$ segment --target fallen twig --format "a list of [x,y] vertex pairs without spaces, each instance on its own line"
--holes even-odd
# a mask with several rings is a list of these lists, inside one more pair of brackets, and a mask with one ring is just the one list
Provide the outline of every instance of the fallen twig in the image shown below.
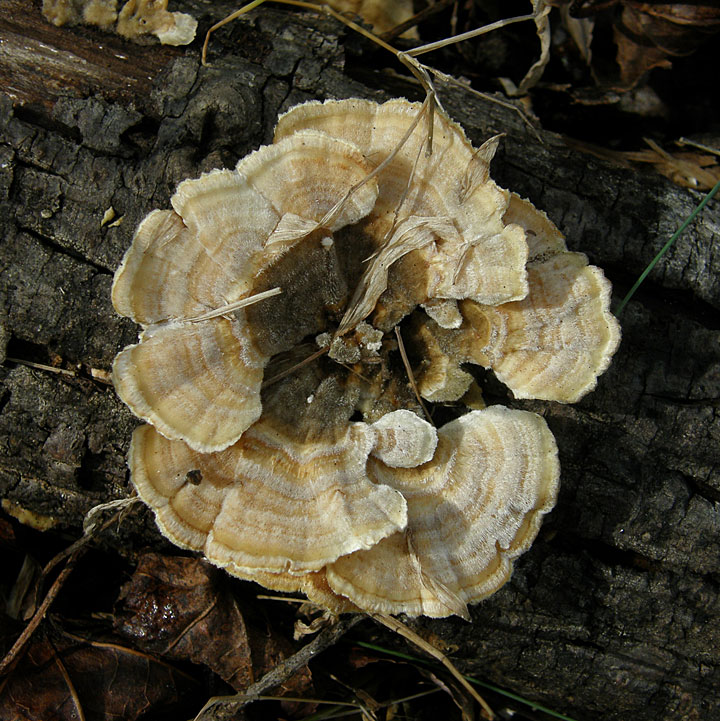
[[260,699],[267,690],[279,686],[290,678],[310,661],[319,653],[334,645],[345,633],[363,620],[366,616],[358,614],[342,620],[320,632],[315,638],[297,652],[283,661],[243,692],[232,696],[214,697],[209,700],[194,719],[194,721],[218,721],[231,719],[240,710],[249,704]]
[[65,581],[72,571],[77,560],[84,552],[85,548],[79,548],[71,555],[66,565],[60,572],[48,591],[43,601],[38,607],[30,620],[16,641],[0,663],[0,675],[7,672],[12,666],[43,619],[48,609],[56,597]]

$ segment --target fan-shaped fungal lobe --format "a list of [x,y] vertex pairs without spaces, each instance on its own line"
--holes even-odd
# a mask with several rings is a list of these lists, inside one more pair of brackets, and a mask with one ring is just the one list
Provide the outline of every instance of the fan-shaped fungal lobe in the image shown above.
[[459,305],[464,321],[458,329],[444,329],[431,320],[416,326],[417,340],[432,361],[420,375],[419,384],[423,396],[432,400],[456,400],[464,393],[471,379],[459,366],[463,363],[474,363],[493,369],[497,377],[509,387],[517,398],[534,398],[574,403],[595,387],[598,376],[606,370],[620,340],[619,326],[609,311],[610,285],[599,268],[588,265],[585,255],[567,251],[563,237],[547,217],[528,202],[512,195],[505,219],[526,229],[529,249],[528,271],[529,293],[522,300],[490,306],[464,299]]
[[[582,254],[568,252],[559,232],[542,212],[492,183],[488,170],[498,137],[474,150],[460,127],[437,110],[398,100],[379,105],[363,99],[299,105],[280,118],[274,142],[243,158],[233,171],[217,170],[179,185],[168,210],[153,210],[141,224],[113,281],[114,307],[143,326],[139,341],[117,355],[112,374],[120,396],[146,424],[134,431],[129,460],[133,482],[166,536],[236,575],[277,590],[298,591],[336,613],[349,611],[468,616],[467,605],[490,595],[508,579],[514,559],[529,546],[556,498],[559,470],[554,439],[540,415],[483,405],[472,364],[492,368],[516,395],[572,402],[593,388],[619,342],[618,326],[608,311],[609,284]],[[448,401],[440,413],[450,421],[437,429],[426,419]]]
[[233,319],[219,317],[200,323],[171,324],[150,327],[144,331],[138,344],[128,347],[117,356],[113,365],[113,377],[116,389],[121,398],[138,415],[151,423],[169,439],[183,439],[197,451],[208,452],[221,449],[236,441],[240,434],[259,418],[261,412],[260,391],[266,357],[258,351],[247,331],[247,324],[241,314]]
[[[461,128],[439,112],[433,113],[432,154],[427,156],[428,114],[421,114],[421,105],[398,100],[379,105],[365,100],[306,102],[280,117],[275,135],[276,143],[304,128],[311,128],[354,143],[376,168],[386,163],[378,174],[379,197],[366,222],[383,246],[397,246],[401,226],[396,221],[396,210],[400,207],[400,217],[419,227],[431,225],[437,239],[431,248],[426,249],[422,276],[411,279],[419,286],[413,291],[423,302],[430,298],[472,298],[479,302],[492,304],[521,299],[527,294],[526,272],[527,245],[521,228],[502,222],[508,203],[508,193],[489,180],[489,163],[497,146],[497,138],[492,139],[478,150],[473,149]],[[405,242],[413,242],[411,233]]]
[[[229,447],[260,415],[260,388],[264,366],[273,352],[253,339],[244,310],[237,308],[220,317],[202,319],[204,314],[235,304],[253,293],[260,272],[307,233],[305,229],[284,238],[281,249],[275,244],[269,252],[267,246],[282,219],[290,214],[308,224],[315,224],[367,175],[369,166],[357,149],[345,142],[312,132],[302,132],[277,145],[267,146],[240,161],[235,171],[218,170],[180,184],[172,200],[174,211],[153,211],[140,225],[133,242],[115,276],[112,297],[116,310],[146,326],[140,343],[119,353],[112,370],[117,391],[132,410],[170,439],[184,439],[195,451],[210,452]],[[360,219],[373,208],[378,188],[371,180],[360,189],[334,220],[333,230]]]
[[80,23],[99,26],[107,29],[116,24],[117,33],[127,38],[135,39],[148,34],[156,35],[162,44],[175,45],[187,45],[194,40],[198,22],[189,14],[167,11],[168,0],[127,0],[123,3],[113,0],[43,0],[42,12],[44,17],[57,26],[68,24],[72,25]]
[[556,444],[544,421],[536,414],[494,406],[482,411],[472,411],[438,430],[438,448],[431,461],[414,468],[392,468],[381,461],[369,460],[370,477],[399,491],[408,502],[407,528],[386,538],[368,550],[347,555],[327,567],[327,579],[331,589],[369,611],[445,617],[451,613],[468,616],[465,604],[487,597],[505,583],[512,571],[512,560],[528,548],[537,533],[543,515],[554,506],[559,475]]
[[410,411],[406,410],[399,410],[387,414],[371,425],[377,435],[372,454],[388,466],[396,468],[412,468],[431,461],[435,453],[438,440],[437,432],[433,426]]
[[[220,566],[230,566],[238,574],[318,571],[342,555],[370,547],[389,534],[406,526],[407,519],[404,496],[387,486],[372,484],[366,473],[367,457],[374,441],[365,424],[348,425],[344,434],[331,445],[324,437],[313,443],[295,440],[278,427],[261,420],[254,424],[235,445],[215,454],[201,454],[179,441],[168,441],[150,426],[142,426],[134,433],[131,454],[134,481],[142,498],[155,509],[161,528],[177,545],[203,551],[208,559]],[[198,485],[193,482],[192,471],[202,479]]]

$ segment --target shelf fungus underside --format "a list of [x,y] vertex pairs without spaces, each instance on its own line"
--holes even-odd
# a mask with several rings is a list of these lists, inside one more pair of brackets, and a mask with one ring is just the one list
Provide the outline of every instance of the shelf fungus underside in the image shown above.
[[[574,402],[593,389],[619,343],[619,327],[608,311],[610,283],[581,253],[568,252],[559,230],[528,202],[496,186],[488,175],[497,137],[474,150],[459,126],[435,111],[431,135],[427,107],[397,99],[386,103],[352,100],[305,103],[280,117],[274,142],[241,159],[234,171],[218,170],[179,184],[170,210],[154,210],[140,225],[113,282],[113,306],[143,327],[139,342],[117,355],[112,374],[119,396],[147,423],[134,432],[129,460],[133,482],[167,537],[236,575],[278,591],[299,591],[332,612],[359,611],[468,617],[467,605],[490,595],[509,578],[514,559],[529,547],[556,499],[559,475],[556,444],[543,418],[533,413],[479,402],[478,369],[491,369],[516,397]],[[426,419],[427,414],[448,420],[440,429]]]

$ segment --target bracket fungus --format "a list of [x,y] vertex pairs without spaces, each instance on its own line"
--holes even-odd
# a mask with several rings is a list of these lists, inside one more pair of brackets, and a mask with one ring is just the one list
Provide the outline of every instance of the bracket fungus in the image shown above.
[[[498,187],[488,176],[498,137],[474,149],[459,126],[426,102],[347,100],[303,103],[280,117],[273,142],[242,159],[234,170],[216,170],[178,185],[170,210],[155,210],[141,223],[115,277],[111,298],[117,311],[143,326],[139,342],[123,350],[114,361],[113,378],[120,397],[146,423],[134,431],[129,458],[132,480],[167,538],[237,575],[276,590],[299,591],[329,610],[468,617],[467,606],[493,593],[509,578],[514,558],[528,548],[557,495],[559,472],[556,443],[544,420],[534,413],[496,406],[470,411],[463,400],[473,384],[473,365],[492,369],[517,397],[573,402],[592,389],[619,344],[619,327],[608,311],[610,283],[583,255],[568,251],[557,228],[528,202]],[[447,403],[438,414],[451,420],[438,429],[424,417]]]
[[47,20],[57,26],[83,24],[94,25],[106,29],[114,28],[122,37],[137,40],[147,35],[155,35],[162,44],[178,46],[189,44],[194,40],[198,22],[190,15],[180,12],[171,12],[167,10],[168,0],[127,0],[119,7],[119,0],[43,0],[42,14]]

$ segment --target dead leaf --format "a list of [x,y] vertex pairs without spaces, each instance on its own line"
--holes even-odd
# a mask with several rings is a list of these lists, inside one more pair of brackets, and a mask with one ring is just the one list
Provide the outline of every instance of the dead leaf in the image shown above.
[[639,42],[642,38],[643,24],[641,15],[629,8],[625,8],[622,14],[622,21],[614,26],[614,35],[617,46],[617,62],[620,68],[620,77],[622,86],[629,89],[634,86],[647,71],[657,67],[668,69],[673,66],[667,58],[665,51],[650,44]]
[[[259,629],[247,625],[241,608],[229,589],[223,572],[200,559],[166,557],[153,553],[146,553],[141,557],[133,578],[122,588],[119,599],[121,606],[115,622],[116,630],[138,647],[174,659],[186,660],[207,666],[238,691],[242,691],[293,652],[290,642],[268,628]],[[306,692],[310,683],[310,672],[295,675],[286,689],[296,695]]]
[[83,718],[89,721],[134,721],[149,712],[158,713],[170,709],[187,695],[189,677],[149,656],[118,645],[103,643],[88,643],[65,634],[55,634],[51,637],[37,637],[30,645],[0,690],[0,717],[5,721],[76,721]]
[[720,8],[716,2],[709,0],[690,3],[671,3],[639,2],[635,0],[624,0],[625,7],[642,16],[643,35],[649,39],[654,45],[671,55],[686,55],[691,53],[707,38],[720,30]]
[[[614,37],[617,48],[616,60],[620,71],[620,84],[616,89],[621,91],[633,88],[650,69],[657,68],[671,68],[671,58],[691,54],[713,34],[720,31],[720,7],[716,0],[698,0],[692,3],[667,3],[643,2],[636,0],[547,0],[549,4],[560,9],[563,24],[573,38],[584,58],[588,63],[594,20],[603,17],[612,24]],[[622,12],[617,12],[619,5]]]
[[541,48],[540,58],[530,67],[517,87],[509,78],[502,77],[498,79],[507,95],[513,97],[526,95],[540,80],[549,61],[551,41],[551,30],[548,16],[551,10],[551,4],[546,0],[532,0],[533,10],[537,36],[540,42]]
[[710,190],[720,179],[720,167],[717,163],[717,157],[690,151],[669,153],[652,140],[646,138],[645,141],[652,150],[643,152],[650,156],[646,161],[644,157],[632,157],[640,155],[643,151],[637,154],[625,153],[629,159],[651,162],[657,170],[677,184],[683,186],[703,190]]
[[549,61],[550,48],[551,42],[551,30],[548,16],[551,9],[546,0],[533,0],[533,10],[535,14],[534,22],[535,22],[537,35],[541,45],[541,56],[531,67],[521,81],[518,88],[518,92],[521,96],[526,93],[537,84],[542,76]]
[[689,5],[678,3],[656,4],[625,0],[621,18],[615,25],[615,39],[618,47],[617,60],[619,66],[622,85],[628,88],[633,87],[648,70],[656,67],[671,68],[671,61],[667,58],[691,54],[712,34],[720,30],[720,10],[716,3]]

